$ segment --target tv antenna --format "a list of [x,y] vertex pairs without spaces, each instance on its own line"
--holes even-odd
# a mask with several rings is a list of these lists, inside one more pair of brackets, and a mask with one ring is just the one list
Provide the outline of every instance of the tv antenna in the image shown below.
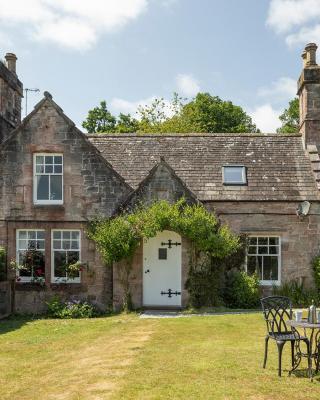
[[28,93],[31,92],[37,93],[41,91],[37,88],[26,88],[24,89],[25,93],[25,116],[27,116],[28,98]]

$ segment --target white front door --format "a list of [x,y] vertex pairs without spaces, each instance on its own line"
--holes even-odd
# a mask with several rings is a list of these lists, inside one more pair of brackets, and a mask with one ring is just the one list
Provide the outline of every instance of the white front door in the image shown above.
[[171,231],[162,231],[152,238],[144,240],[143,249],[143,306],[181,306],[181,248],[182,244],[180,235]]

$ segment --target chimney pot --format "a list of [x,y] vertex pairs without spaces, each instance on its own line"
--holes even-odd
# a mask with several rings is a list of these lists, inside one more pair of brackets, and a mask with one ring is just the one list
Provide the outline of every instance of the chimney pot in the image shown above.
[[16,62],[17,58],[15,54],[13,53],[7,53],[5,56],[5,57],[7,64],[7,68],[12,72],[15,74],[16,74]]
[[304,50],[301,56],[303,60],[303,68],[307,67],[306,66],[307,60],[307,52]]
[[317,45],[314,43],[310,43],[305,46],[306,57],[306,67],[310,66],[317,65],[316,60],[316,55]]

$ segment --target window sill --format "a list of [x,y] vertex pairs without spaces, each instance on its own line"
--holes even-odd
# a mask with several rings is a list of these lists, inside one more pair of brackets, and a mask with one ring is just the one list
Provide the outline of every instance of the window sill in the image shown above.
[[33,203],[33,207],[38,208],[46,208],[48,207],[53,208],[57,208],[64,209],[65,207],[63,203],[59,204],[52,203],[44,204]]
[[60,291],[64,292],[65,291],[73,293],[79,293],[85,291],[87,291],[87,285],[85,285],[82,283],[51,283],[50,286],[51,290],[54,291]]
[[21,282],[16,282],[15,289],[17,291],[45,291],[46,289],[46,288],[45,284],[41,284],[32,282],[23,282],[19,281]]

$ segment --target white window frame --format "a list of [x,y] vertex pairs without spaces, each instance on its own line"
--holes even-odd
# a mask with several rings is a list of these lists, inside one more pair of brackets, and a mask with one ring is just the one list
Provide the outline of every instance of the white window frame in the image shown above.
[[[222,167],[223,183],[225,185],[247,185],[247,174],[246,167],[242,165],[225,165]],[[227,181],[225,177],[225,169],[227,169],[228,168],[237,168],[242,169],[242,181]]]
[[[62,153],[33,153],[33,198],[34,204],[39,205],[62,205],[64,201],[64,158]],[[38,156],[61,156],[62,158],[62,173],[60,174],[49,174],[52,175],[57,175],[62,176],[62,199],[60,200],[38,200],[37,197],[37,176],[44,175],[46,174],[38,173],[36,171],[36,157]],[[49,186],[49,191],[50,189],[50,184]]]
[[[81,262],[81,244],[82,240],[81,229],[52,229],[51,232],[51,282],[54,283],[60,283],[64,284],[75,283],[80,283],[81,281],[81,271],[79,271],[79,277],[74,278],[70,279],[70,278],[55,277],[54,252],[55,251],[60,251],[58,250],[53,248],[53,240],[54,232],[61,232],[65,231],[72,232],[79,232],[79,262]],[[72,251],[72,249],[69,250]]]
[[[23,251],[19,246],[19,233],[22,231],[30,231],[28,232],[40,231],[45,233],[45,229],[36,229],[22,228],[16,230],[16,261],[18,264],[19,258],[19,251]],[[20,282],[24,283],[28,282],[32,282],[34,279],[33,275],[29,277],[25,276],[20,276],[18,270],[16,276],[20,278]],[[44,254],[45,263],[46,264],[46,237],[44,237],[44,250],[41,250]],[[45,271],[47,267],[48,266],[45,265]],[[44,279],[45,281],[45,277],[44,275]]]
[[[248,235],[248,239],[253,238],[266,237],[270,238],[271,237],[278,238],[279,243],[278,246],[278,254],[270,254],[270,256],[278,256],[278,280],[260,280],[260,285],[263,286],[280,286],[281,284],[282,259],[281,252],[281,236],[272,234],[273,233],[267,234],[268,233],[264,234],[252,234]],[[248,250],[246,247],[246,252],[245,269],[247,274],[248,256],[254,256],[254,254],[248,254]],[[258,256],[267,256],[269,255],[263,254],[255,254]]]

